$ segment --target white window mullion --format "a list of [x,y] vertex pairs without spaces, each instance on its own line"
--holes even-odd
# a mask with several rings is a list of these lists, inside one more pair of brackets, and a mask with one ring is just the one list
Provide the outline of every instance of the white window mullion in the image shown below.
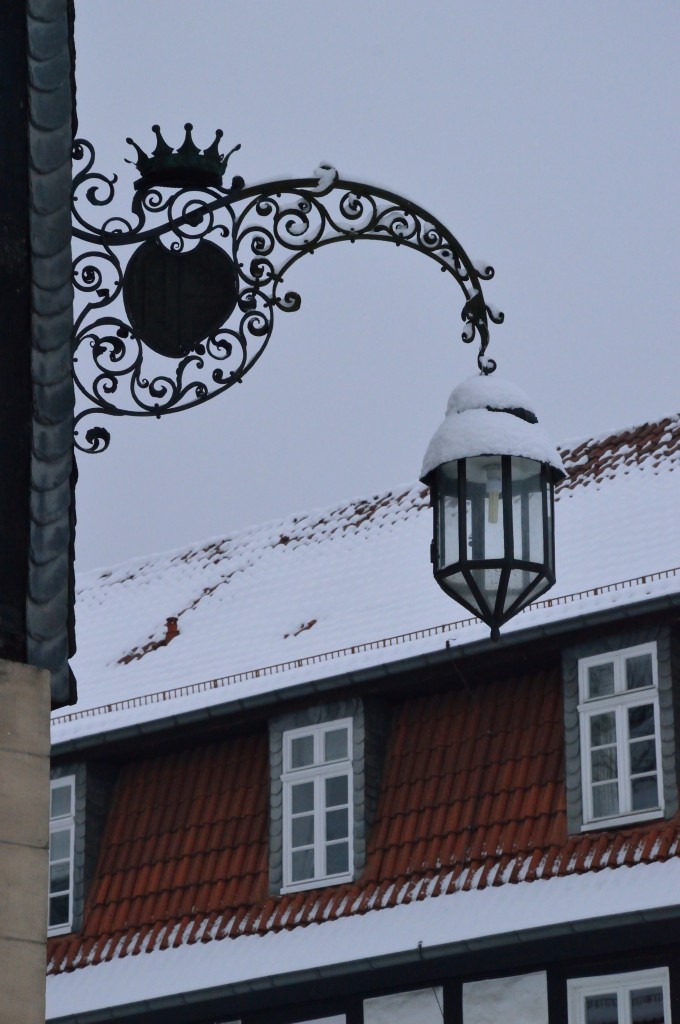
[[324,777],[318,774],[315,780],[315,819],[314,824],[315,846],[315,879],[321,878],[325,874],[324,851],[324,811],[323,788]]
[[629,812],[631,808],[631,792],[628,726],[627,718],[628,706],[624,704],[616,707],[616,731],[618,770],[619,814],[624,814]]

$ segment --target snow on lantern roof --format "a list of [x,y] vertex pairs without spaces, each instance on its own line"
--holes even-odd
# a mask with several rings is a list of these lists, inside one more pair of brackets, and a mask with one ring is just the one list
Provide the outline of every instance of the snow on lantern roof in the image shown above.
[[459,459],[478,456],[506,454],[535,460],[553,467],[560,476],[564,476],[564,466],[555,446],[539,426],[532,404],[523,390],[512,383],[494,375],[479,374],[465,380],[453,390],[448,400],[445,418],[435,433],[427,449],[421,471],[421,479],[425,480],[432,471],[442,464]]

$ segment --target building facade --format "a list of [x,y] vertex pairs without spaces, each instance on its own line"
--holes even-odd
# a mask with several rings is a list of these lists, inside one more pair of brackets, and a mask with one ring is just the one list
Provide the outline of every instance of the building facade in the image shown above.
[[462,619],[432,581],[427,561],[431,517],[426,490],[418,486],[86,576],[79,587],[79,704],[53,716],[48,1020],[67,1024],[119,1021],[266,1024],[482,1024],[499,1020],[538,1024],[640,1024],[680,1021],[680,732],[680,537],[676,510],[680,489],[680,416],[579,444],[562,452],[569,475],[557,491],[557,586],[508,625],[496,644],[476,619]]

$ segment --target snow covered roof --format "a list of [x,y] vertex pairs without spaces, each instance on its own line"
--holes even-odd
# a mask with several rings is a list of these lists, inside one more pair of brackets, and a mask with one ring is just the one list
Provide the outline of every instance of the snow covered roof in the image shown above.
[[[433,581],[428,559],[432,520],[426,487],[416,485],[320,511],[294,516],[170,553],[137,560],[80,576],[77,599],[78,654],[73,661],[79,687],[78,705],[53,715],[53,740],[56,744],[296,686],[304,683],[440,650],[446,640],[460,648],[484,640],[489,632],[477,619],[466,617]],[[504,628],[505,635],[680,592],[680,532],[676,525],[680,490],[680,415],[602,437],[581,441],[561,450],[567,476],[558,488],[556,516],[557,586]]]

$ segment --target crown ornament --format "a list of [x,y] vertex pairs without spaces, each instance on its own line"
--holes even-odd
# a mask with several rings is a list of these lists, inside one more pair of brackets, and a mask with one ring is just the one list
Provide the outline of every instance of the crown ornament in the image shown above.
[[[218,147],[224,131],[218,129],[215,133],[215,139],[209,147],[201,152],[192,139],[193,124],[186,123],[184,141],[176,151],[164,141],[159,125],[153,125],[152,130],[156,137],[156,147],[151,155],[146,154],[133,139],[127,138],[127,143],[133,146],[137,153],[137,161],[125,160],[135,164],[141,175],[135,183],[135,188],[140,190],[158,186],[173,187],[191,187],[220,186],[230,156],[242,147],[238,144],[225,155],[220,155]],[[232,190],[243,187],[243,179],[235,177],[232,182]]]

